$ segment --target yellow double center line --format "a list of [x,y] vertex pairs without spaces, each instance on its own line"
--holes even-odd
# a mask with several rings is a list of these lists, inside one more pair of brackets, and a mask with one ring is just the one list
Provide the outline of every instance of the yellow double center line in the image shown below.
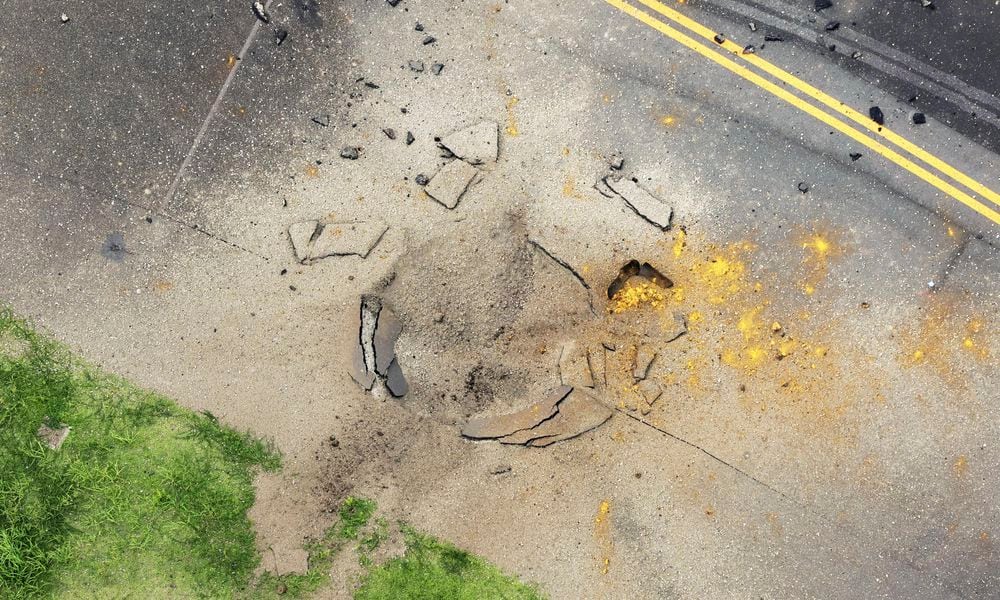
[[732,54],[893,144],[949,178],[1000,207],[1000,195],[944,161],[834,98],[755,54],[743,54],[742,47],[728,40],[716,44],[716,32],[655,0],[637,0],[643,5],[712,43],[711,48],[638,8],[621,0],[604,0],[610,5],[645,24],[810,115],[914,174],[931,185],[999,225],[1000,213],[944,179],[894,150],[742,65],[716,51],[714,47],[720,47]]

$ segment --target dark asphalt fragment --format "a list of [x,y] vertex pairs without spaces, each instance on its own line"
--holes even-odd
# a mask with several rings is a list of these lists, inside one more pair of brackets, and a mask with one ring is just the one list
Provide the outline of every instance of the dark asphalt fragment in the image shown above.
[[369,81],[365,81],[364,85],[370,89],[379,89],[379,85],[373,82]]
[[919,112],[915,112],[912,116],[912,122],[915,124],[926,124],[926,117],[923,113]]
[[783,42],[784,38],[780,36],[771,34],[769,34],[764,36],[765,43],[766,42]]
[[715,42],[719,44],[723,44],[726,39],[723,33],[717,33],[713,38]]
[[880,107],[876,106],[872,106],[869,110],[869,115],[872,120],[876,123],[880,125],[884,125],[884,115]]
[[321,114],[323,115],[318,115],[311,118],[311,121],[322,127],[328,127],[330,122],[330,114]]
[[422,40],[422,44],[425,45],[429,45],[434,43],[438,40],[433,36],[428,35]]
[[285,40],[288,36],[289,32],[285,29],[281,28],[276,28],[274,32],[276,45],[280,46]]
[[624,165],[624,159],[621,154],[616,152],[617,153],[613,153],[609,159],[609,165],[611,169],[617,170],[621,170]]
[[855,51],[851,53],[851,57],[852,59],[857,60],[861,58],[863,54],[859,51]]
[[414,27],[415,31],[421,32],[424,31],[424,25],[419,22],[417,22]]
[[748,45],[743,48],[742,53],[742,54],[746,55],[747,54],[755,54],[756,50],[754,46],[752,45]]
[[373,338],[373,344],[375,360],[375,371],[380,375],[387,375],[391,364],[396,359],[395,350],[395,345],[402,331],[402,323],[389,308],[383,307],[379,312]]
[[816,11],[818,11],[830,8],[834,5],[831,0],[815,0],[814,6]]
[[435,75],[440,75],[445,65],[441,63],[434,63],[431,68],[431,72]]
[[101,249],[101,253],[104,257],[116,262],[123,261],[125,257],[129,252],[125,246],[124,235],[120,232],[111,232],[106,238]]
[[421,186],[426,186],[429,182],[429,178],[425,174],[421,173],[415,177],[415,183]]
[[255,1],[252,5],[253,12],[258,20],[266,24],[270,23],[270,17],[265,8],[264,3],[259,1]]
[[809,192],[810,187],[808,183],[804,182],[799,182],[797,186],[797,188],[800,192],[805,193]]
[[406,145],[410,145],[415,142],[415,138],[411,131],[407,131],[406,137],[405,140]]
[[412,60],[408,62],[408,66],[411,71],[419,73],[424,71],[424,63],[421,61],[416,61]]
[[399,4],[401,0],[386,0],[387,4],[388,4],[392,7],[395,7]]
[[386,377],[386,386],[392,396],[398,398],[405,396],[408,391],[408,384],[405,378],[398,361],[394,358],[388,369]]
[[340,157],[345,159],[354,160],[358,159],[360,151],[359,147],[352,147],[348,146],[341,149],[340,153]]
[[395,140],[397,136],[395,130],[391,128],[385,128],[382,130],[386,137],[391,140]]
[[824,29],[827,31],[834,31],[840,28],[840,22],[838,21],[830,21],[825,25]]
[[849,154],[849,156],[852,162],[856,161],[862,157],[862,153],[853,153],[853,152]]

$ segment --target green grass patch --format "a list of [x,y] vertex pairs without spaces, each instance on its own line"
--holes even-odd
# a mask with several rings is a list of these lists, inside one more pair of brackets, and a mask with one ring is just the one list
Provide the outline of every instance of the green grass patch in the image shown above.
[[[62,346],[40,335],[6,309],[0,308],[0,597],[16,599],[34,597],[232,597],[246,593],[260,558],[255,549],[253,530],[246,514],[254,500],[252,481],[254,469],[279,469],[280,457],[269,445],[220,424],[213,416],[195,414],[158,395],[98,371],[77,360]],[[71,433],[59,450],[50,450],[35,434],[42,423],[71,426]]]

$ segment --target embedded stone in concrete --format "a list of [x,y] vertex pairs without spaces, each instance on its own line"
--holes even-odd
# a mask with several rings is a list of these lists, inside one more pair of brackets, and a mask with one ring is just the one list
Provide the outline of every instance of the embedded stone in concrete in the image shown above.
[[498,125],[494,122],[485,121],[452,133],[441,139],[440,145],[448,150],[457,157],[468,163],[476,165],[498,161]]
[[645,220],[665,231],[670,227],[672,215],[672,207],[666,202],[639,185],[635,180],[625,178],[617,179],[605,178],[606,185],[616,194],[621,197],[630,209]]
[[424,189],[426,193],[448,209],[454,209],[460,200],[479,173],[477,169],[465,161],[459,160],[453,160],[441,168],[430,180]]
[[541,400],[520,411],[510,414],[493,417],[488,417],[470,420],[461,431],[462,435],[469,438],[478,439],[500,438],[525,429],[529,429],[550,418],[558,411],[559,404],[572,392],[573,388],[568,386],[561,386]]

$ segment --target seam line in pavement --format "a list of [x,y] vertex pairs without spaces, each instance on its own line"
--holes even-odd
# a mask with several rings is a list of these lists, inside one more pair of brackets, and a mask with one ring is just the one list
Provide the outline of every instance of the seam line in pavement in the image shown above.
[[[755,66],[853,121],[872,132],[882,137],[975,192],[988,199],[996,205],[1000,207],[1000,195],[934,155],[892,131],[883,125],[879,125],[868,117],[806,82],[755,54],[742,54],[742,47],[726,38],[720,46],[734,55]],[[637,0],[643,5],[674,21],[713,43],[716,32],[655,0]]]
[[[209,126],[217,113],[232,82],[238,69],[255,38],[261,23],[255,18],[250,30],[236,58],[236,62],[230,70],[194,139],[162,201],[162,206],[168,209],[179,187],[183,175],[189,166],[205,135]],[[267,0],[265,10],[270,6],[272,0]]]
[[1000,226],[1000,213],[983,204],[976,199],[895,151],[818,108],[812,105],[756,73],[709,48],[645,12],[621,0],[605,0],[608,4],[714,62],[726,69],[765,90],[858,142],[887,159],[906,169],[926,182]]

